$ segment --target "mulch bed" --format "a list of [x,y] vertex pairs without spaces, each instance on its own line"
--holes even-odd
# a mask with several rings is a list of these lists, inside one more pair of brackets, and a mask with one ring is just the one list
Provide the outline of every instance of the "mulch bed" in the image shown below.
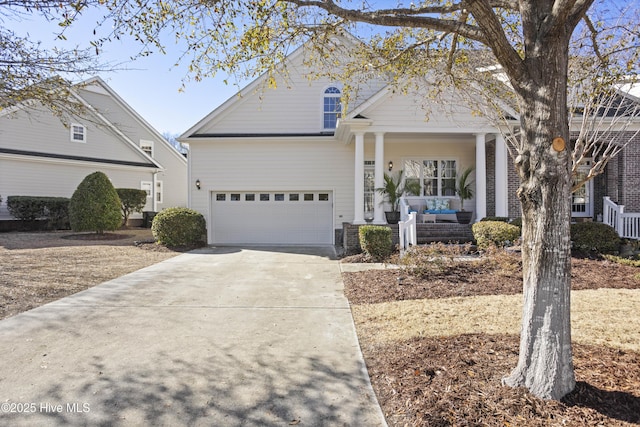
[[[522,388],[517,389],[501,386],[501,380],[517,365],[519,337],[506,335],[472,334],[460,336],[415,338],[404,342],[388,344],[371,344],[360,341],[374,389],[390,426],[625,426],[640,425],[640,353],[599,346],[574,345],[574,362],[577,384],[575,390],[559,402],[538,399]],[[522,293],[522,278],[520,266],[503,262],[450,265],[445,273],[422,278],[410,274],[405,270],[373,270],[357,273],[344,273],[345,293],[352,305],[415,299]],[[605,288],[640,288],[640,269],[608,261],[573,258],[572,263],[572,286],[575,290]],[[350,258],[357,263],[363,259]]]
[[478,334],[444,338],[420,338],[394,345],[363,349],[371,379],[390,426],[577,426],[627,426],[640,423],[640,354],[602,347],[574,345],[574,360],[577,383],[575,390],[560,402],[537,399],[522,388],[515,389],[501,385],[501,378],[509,373],[517,363],[518,337]]
[[[512,255],[512,265],[467,261],[454,263],[444,274],[435,274],[425,279],[411,275],[405,269],[373,270],[355,273],[344,273],[345,293],[351,304],[371,304],[412,299],[457,297],[487,295],[505,295],[522,293],[522,274],[517,255]],[[640,289],[640,269],[606,260],[595,260],[572,258],[572,290],[608,288]]]

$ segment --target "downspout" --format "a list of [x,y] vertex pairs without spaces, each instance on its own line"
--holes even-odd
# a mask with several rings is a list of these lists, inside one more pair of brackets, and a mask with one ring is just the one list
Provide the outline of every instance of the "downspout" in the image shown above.
[[153,172],[152,177],[152,211],[154,212],[158,212],[157,205],[157,174],[160,172],[157,170]]

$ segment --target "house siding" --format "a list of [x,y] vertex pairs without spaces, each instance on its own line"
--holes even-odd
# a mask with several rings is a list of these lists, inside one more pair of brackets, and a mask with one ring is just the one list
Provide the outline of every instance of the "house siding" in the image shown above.
[[[163,201],[156,206],[158,210],[169,207],[187,207],[187,162],[183,155],[179,153],[160,135],[124,108],[111,96],[99,87],[94,85],[80,91],[83,97],[131,140],[135,144],[139,144],[141,140],[154,141],[153,158],[164,168],[158,175],[156,179],[163,182]],[[151,210],[153,206],[146,206],[144,210]]]
[[[301,139],[293,138],[271,139],[268,144],[263,140],[233,138],[213,141],[194,141],[190,143],[190,156],[199,160],[191,163],[191,207],[204,215],[209,226],[210,216],[210,198],[212,193],[235,191],[286,191],[327,190],[333,192],[334,202],[334,220],[335,228],[341,228],[342,221],[353,221],[354,165],[354,144],[345,145],[330,138],[319,138]],[[201,183],[201,190],[196,190],[194,183],[198,179]],[[256,218],[261,213],[256,210]]]
[[17,195],[26,196],[40,196],[71,197],[78,186],[86,176],[97,171],[105,173],[116,188],[140,188],[140,179],[152,180],[152,171],[142,172],[137,168],[124,168],[116,166],[72,163],[74,162],[40,161],[26,158],[22,159],[10,158],[0,158],[0,179],[3,201],[0,208],[0,219],[12,219],[6,207],[7,196]]
[[79,156],[91,158],[140,162],[146,161],[133,148],[125,146],[111,130],[104,126],[98,126],[95,118],[84,119],[80,118],[75,119],[75,122],[86,127],[87,142],[71,142],[69,129],[63,125],[60,119],[45,111],[35,109],[28,112],[22,111],[0,117],[0,147],[45,153],[52,153],[71,156]]

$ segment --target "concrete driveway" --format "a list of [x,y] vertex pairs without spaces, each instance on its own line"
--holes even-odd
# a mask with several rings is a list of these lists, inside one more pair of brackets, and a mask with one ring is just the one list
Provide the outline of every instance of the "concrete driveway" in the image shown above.
[[385,426],[384,419],[374,396],[360,352],[348,303],[343,295],[343,285],[333,248],[208,248],[181,255],[31,311],[0,321],[0,425],[23,426],[289,426]]

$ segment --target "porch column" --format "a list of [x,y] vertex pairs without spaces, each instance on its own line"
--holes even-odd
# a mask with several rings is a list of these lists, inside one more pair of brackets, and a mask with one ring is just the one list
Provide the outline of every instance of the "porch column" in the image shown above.
[[354,185],[355,190],[354,197],[354,219],[353,224],[365,224],[364,215],[364,132],[359,132],[355,134],[355,165],[354,169],[355,173],[354,180]]
[[486,217],[486,151],[485,146],[486,138],[486,134],[476,134],[476,164],[475,168],[476,174],[475,173],[476,193],[476,221]]
[[[382,188],[384,185],[384,132],[377,132],[375,135],[375,176],[374,183],[375,189]],[[386,220],[384,214],[384,209],[383,202],[384,198],[382,194],[375,190],[374,197],[374,224],[386,224]]]
[[495,216],[507,217],[509,216],[508,207],[508,167],[507,158],[508,156],[506,144],[502,134],[496,134],[495,151]]

